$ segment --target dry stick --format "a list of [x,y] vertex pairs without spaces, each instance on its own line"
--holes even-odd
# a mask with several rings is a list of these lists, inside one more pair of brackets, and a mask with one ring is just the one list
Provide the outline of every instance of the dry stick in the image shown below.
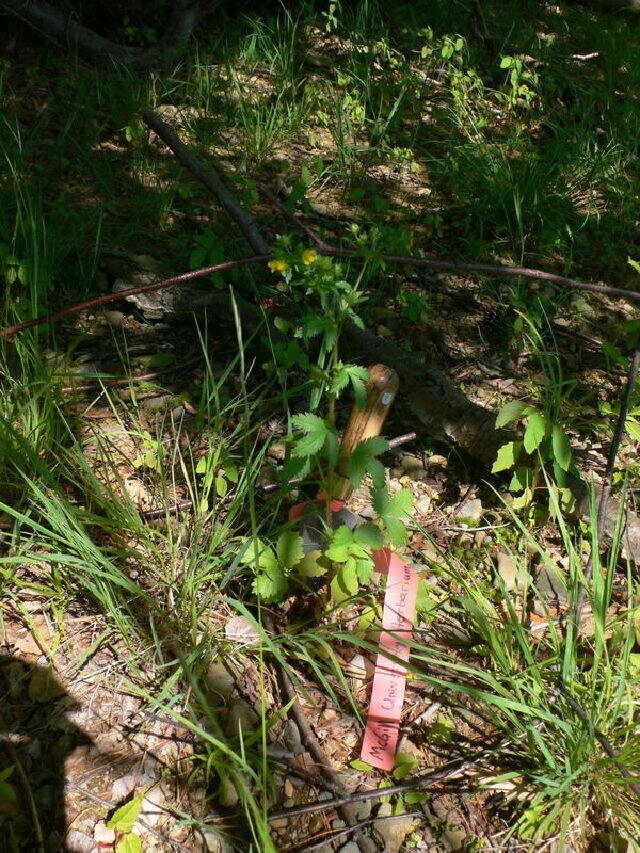
[[[624,393],[619,414],[610,448],[598,506],[597,521],[597,538],[596,547],[600,547],[604,537],[608,503],[611,490],[613,474],[620,445],[624,430],[634,388],[637,380],[640,367],[640,346],[635,352],[630,364]],[[574,624],[578,631],[586,596],[586,586],[591,580],[593,572],[594,554],[593,548],[585,567],[584,576],[584,583],[580,584],[575,607]]]
[[408,791],[421,790],[434,784],[459,775],[474,767],[491,754],[489,751],[484,751],[476,758],[459,762],[451,766],[439,769],[404,783],[398,785],[358,792],[346,797],[339,799],[319,801],[300,806],[296,806],[271,813],[268,817],[269,821],[297,816],[327,809],[338,808],[386,796],[404,793]]
[[[315,850],[319,850],[325,847],[329,843],[335,843],[335,841],[351,833],[353,828],[349,828],[333,832],[326,832],[322,834],[319,841],[309,844],[309,839],[301,844],[297,844],[291,847],[283,848],[282,853],[310,853]],[[357,824],[357,828],[360,829],[368,825],[397,820],[405,820],[412,817],[424,820],[425,816],[423,812],[415,812],[411,813],[405,813],[398,815],[389,815],[381,817],[370,818]],[[320,837],[316,835],[315,838]]]
[[171,150],[177,158],[217,199],[226,212],[236,221],[253,250],[261,255],[269,252],[269,247],[259,231],[253,216],[240,205],[235,196],[226,186],[214,166],[203,164],[181,140],[172,128],[163,121],[157,113],[148,110],[143,113],[142,117],[146,124],[155,132]]
[[271,254],[261,254],[236,260],[224,262],[195,270],[144,285],[129,288],[124,290],[103,295],[71,306],[48,316],[44,316],[20,323],[0,330],[0,338],[10,338],[20,331],[56,321],[75,314],[138,294],[152,292],[178,286],[189,281],[212,274],[245,266],[263,264],[272,258]]
[[[303,711],[295,688],[286,672],[280,666],[279,670],[280,678],[284,692],[291,705],[290,710],[300,730],[303,739],[319,766],[322,773],[332,782],[332,790],[345,792],[345,788],[338,774],[330,765],[324,751]],[[350,829],[359,848],[364,851],[368,849],[366,840],[358,827],[354,809],[348,797],[332,801]],[[273,624],[266,624],[265,627],[269,627],[273,630]]]

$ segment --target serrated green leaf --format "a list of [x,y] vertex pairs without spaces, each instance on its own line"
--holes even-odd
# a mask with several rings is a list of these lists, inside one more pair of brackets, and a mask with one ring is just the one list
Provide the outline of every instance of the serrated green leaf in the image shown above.
[[496,459],[491,469],[492,473],[497,473],[501,471],[510,469],[514,466],[520,454],[522,447],[522,441],[511,441],[499,448]]
[[410,514],[413,506],[413,494],[409,488],[402,488],[390,498],[387,504],[387,508],[385,514],[394,516],[399,518]]
[[568,471],[571,465],[572,459],[572,454],[570,442],[566,432],[557,425],[554,425],[552,432],[552,448],[555,461],[564,472]]
[[382,548],[384,542],[384,538],[380,529],[371,523],[366,523],[355,528],[353,535],[354,542],[362,545],[366,545],[374,549]]
[[304,437],[298,439],[292,449],[292,455],[299,457],[306,457],[314,455],[320,451],[324,445],[328,430],[327,426],[323,419],[318,416],[311,413],[306,413],[297,415],[292,418],[292,424],[305,433]]
[[371,557],[368,553],[366,556],[355,559],[357,579],[360,585],[367,585],[369,582],[373,573],[373,562]]
[[496,418],[496,428],[500,428],[519,419],[522,415],[526,407],[524,402],[517,400],[513,400],[508,403],[502,408],[500,410]]
[[313,550],[304,556],[296,568],[298,574],[303,577],[320,577],[328,572],[328,566],[324,555],[321,550]]
[[301,561],[304,556],[303,540],[299,534],[293,531],[285,531],[279,536],[276,547],[276,552],[280,565],[286,569],[290,569]]
[[142,845],[140,836],[134,833],[129,833],[118,840],[115,847],[115,853],[142,853]]
[[282,601],[286,596],[288,589],[288,581],[283,571],[277,566],[272,566],[267,570],[261,571],[255,578],[253,584],[253,588],[256,595],[265,603],[276,603]]
[[530,454],[534,452],[541,444],[546,434],[547,424],[546,420],[540,412],[535,412],[528,417],[524,437],[524,447],[526,452]]
[[136,796],[119,808],[107,822],[107,827],[121,833],[130,833],[132,828],[139,816],[142,807],[143,795]]
[[400,547],[407,543],[408,532],[403,522],[392,516],[388,516],[384,518],[384,522],[390,542],[396,547]]

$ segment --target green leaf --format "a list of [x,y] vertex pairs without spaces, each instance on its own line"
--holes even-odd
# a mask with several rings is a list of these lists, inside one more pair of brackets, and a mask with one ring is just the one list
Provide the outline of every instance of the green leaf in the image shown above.
[[492,473],[497,473],[501,471],[510,469],[514,466],[520,454],[522,443],[521,441],[511,441],[499,448],[496,459],[491,469]]
[[390,542],[396,547],[400,547],[407,543],[408,532],[403,522],[398,519],[391,516],[384,517],[384,522]]
[[563,471],[568,471],[571,465],[572,459],[572,453],[569,439],[565,431],[555,424],[552,431],[552,448],[555,461]]
[[367,545],[374,549],[382,548],[384,541],[382,533],[373,523],[366,523],[355,528],[353,535],[354,542],[364,545]]
[[532,473],[531,469],[523,466],[516,468],[513,474],[512,479],[509,485],[509,491],[514,492],[521,491],[530,486],[532,479]]
[[438,607],[438,602],[432,594],[431,589],[426,582],[424,578],[419,578],[417,590],[416,605],[416,611],[427,621],[432,619]]
[[327,573],[328,565],[321,550],[316,549],[306,554],[296,568],[297,574],[303,577],[319,577]]
[[134,833],[129,833],[118,840],[115,846],[115,853],[142,853],[142,845],[140,836]]
[[356,562],[353,558],[349,558],[340,568],[337,574],[340,585],[351,595],[355,595],[358,591],[359,586],[357,572]]
[[499,412],[496,419],[496,428],[502,427],[520,418],[527,407],[527,406],[524,402],[517,400],[513,400],[506,404]]
[[[348,458],[347,475],[350,482],[355,488],[361,483],[365,475],[371,468],[371,463],[374,457],[384,452],[388,449],[388,442],[383,438],[379,436],[375,436],[359,443]],[[379,471],[375,472],[379,477]]]
[[547,423],[543,415],[539,412],[535,412],[528,417],[524,438],[524,447],[526,452],[530,454],[534,452],[541,444],[546,434],[547,427]]
[[395,763],[393,771],[394,779],[401,780],[413,773],[418,765],[418,761],[413,754],[400,752],[396,754]]
[[224,477],[218,475],[215,479],[215,486],[217,495],[221,498],[225,497],[228,491],[228,484]]
[[361,759],[355,759],[350,762],[349,766],[356,770],[363,772],[371,772],[373,769],[372,765],[369,764]]
[[630,257],[629,256],[627,260],[628,264],[637,272],[640,273],[640,262],[639,262],[635,260]]
[[413,506],[413,494],[411,490],[407,488],[402,488],[390,498],[387,505],[386,514],[392,515],[398,517],[402,517],[410,514]]
[[140,814],[143,800],[143,795],[138,795],[116,810],[116,811],[107,823],[108,827],[120,833],[130,833],[132,828]]
[[503,56],[501,59],[500,66],[498,66],[502,69],[510,68],[512,66],[513,62],[513,61],[512,57],[507,56]]
[[288,581],[283,571],[277,566],[272,566],[267,570],[261,571],[254,580],[253,587],[255,593],[264,603],[274,603],[282,601],[286,596],[288,589]]
[[301,536],[293,531],[285,531],[279,536],[276,548],[277,556],[280,564],[283,568],[288,569],[298,564],[304,556],[303,540]]
[[327,426],[323,419],[316,415],[309,413],[295,415],[292,419],[292,424],[305,433],[304,437],[298,440],[292,449],[292,455],[299,457],[306,457],[314,455],[320,451],[324,445],[328,430]]

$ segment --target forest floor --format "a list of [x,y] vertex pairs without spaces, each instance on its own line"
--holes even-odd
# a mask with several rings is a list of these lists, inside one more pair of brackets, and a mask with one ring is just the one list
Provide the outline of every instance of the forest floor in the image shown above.
[[[435,443],[399,393],[383,432],[390,438],[416,431],[415,441],[382,454],[389,494],[412,491],[404,555],[420,574],[421,587],[396,767],[384,774],[358,759],[379,635],[383,580],[378,577],[335,609],[319,610],[318,594],[291,589],[279,601],[258,601],[253,568],[243,557],[248,536],[276,543],[291,505],[314,496],[305,484],[283,489],[281,472],[290,447],[292,413],[308,407],[309,389],[300,363],[275,371],[268,351],[239,342],[237,329],[161,291],[108,304],[3,341],[0,401],[0,577],[2,585],[0,824],[7,850],[131,851],[142,850],[387,850],[637,850],[640,803],[619,765],[640,776],[637,706],[640,685],[638,570],[615,545],[597,563],[578,631],[569,627],[590,551],[598,551],[595,523],[556,513],[541,474],[536,501],[516,503],[523,489],[450,446]],[[205,162],[216,162],[271,244],[293,230],[289,220],[257,191],[264,184],[329,242],[349,244],[373,233],[380,251],[480,262],[520,264],[637,291],[639,257],[640,23],[573,5],[482,3],[491,40],[478,41],[473,15],[447,4],[395,4],[392,12],[362,1],[345,10],[266,11],[199,32],[194,50],[170,73],[145,78],[94,69],[21,32],[0,44],[3,164],[0,171],[0,274],[5,282],[4,326],[75,302],[250,253],[240,232],[140,117],[151,106]],[[595,484],[603,477],[625,377],[640,323],[628,301],[524,279],[421,272],[388,264],[364,279],[362,317],[370,331],[443,371],[470,399],[494,411],[523,400],[569,437],[575,464]],[[275,274],[261,267],[210,276],[200,290],[234,288],[276,319],[289,310]],[[335,793],[292,709],[283,677],[293,679],[301,710],[340,783],[354,799],[360,842],[335,808],[320,806]],[[635,388],[618,457],[613,495],[637,496],[640,399]],[[349,504],[365,520],[374,515],[366,480]],[[454,768],[450,777],[428,786],[413,781],[438,768]],[[357,794],[407,782],[407,790],[357,800]],[[306,814],[272,815],[312,802],[319,808]],[[337,405],[341,427],[349,415],[349,399]],[[557,679],[578,699],[566,701]]]

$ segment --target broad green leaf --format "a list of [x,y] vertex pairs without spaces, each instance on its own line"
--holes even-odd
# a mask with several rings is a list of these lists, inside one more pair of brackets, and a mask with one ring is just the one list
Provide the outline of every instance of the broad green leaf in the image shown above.
[[513,400],[506,404],[499,412],[496,419],[496,428],[502,427],[520,418],[527,407],[527,406],[524,402],[517,400]]
[[374,767],[361,759],[355,759],[350,762],[349,766],[356,770],[364,772],[371,772]]
[[224,477],[218,475],[215,479],[215,486],[217,495],[221,498],[225,497],[228,491],[228,484]]
[[424,578],[419,578],[418,582],[416,604],[416,611],[421,615],[423,619],[428,620],[432,619],[438,606],[438,602],[433,596],[430,588]]
[[413,754],[400,752],[396,754],[393,775],[396,780],[401,780],[415,771],[418,765],[418,761]]
[[301,536],[293,531],[284,531],[278,539],[276,549],[277,556],[281,566],[287,569],[291,568],[300,562],[304,556],[303,540]]
[[138,795],[116,810],[116,811],[107,823],[108,827],[120,833],[130,833],[134,824],[140,815],[143,799],[143,795]]
[[503,56],[501,59],[500,66],[498,66],[502,69],[510,68],[512,66],[513,62],[513,61],[512,57],[507,56]]
[[356,559],[356,570],[358,581],[360,585],[367,585],[371,578],[374,568],[372,559],[370,555],[366,553],[366,556]]
[[572,459],[571,445],[565,431],[555,424],[552,431],[552,447],[554,459],[563,471],[568,471],[571,465]]
[[491,469],[492,473],[497,473],[501,471],[510,469],[514,466],[520,454],[522,443],[521,441],[511,441],[499,448],[496,459]]
[[513,474],[512,479],[508,487],[511,492],[515,492],[522,491],[530,485],[532,478],[532,473],[531,469],[523,466],[516,468]]
[[384,538],[380,529],[371,523],[367,523],[358,527],[354,531],[353,536],[354,542],[376,549],[382,548],[384,542]]
[[140,836],[134,833],[129,833],[118,840],[115,847],[115,853],[142,853],[142,845]]
[[340,585],[351,595],[355,595],[358,591],[359,585],[358,581],[356,561],[350,557],[340,568],[337,575],[338,576]]
[[254,580],[253,587],[255,593],[264,603],[276,603],[282,601],[286,596],[288,589],[288,582],[284,573],[279,567],[275,566],[258,574]]
[[628,264],[637,272],[640,273],[640,262],[639,262],[635,260],[630,257],[629,256],[627,260]]
[[322,551],[317,549],[306,554],[296,568],[297,573],[303,577],[319,577],[327,573],[328,567]]
[[547,423],[543,415],[539,412],[535,412],[528,417],[524,438],[524,447],[526,452],[530,454],[534,452],[540,446],[545,436],[547,427]]

